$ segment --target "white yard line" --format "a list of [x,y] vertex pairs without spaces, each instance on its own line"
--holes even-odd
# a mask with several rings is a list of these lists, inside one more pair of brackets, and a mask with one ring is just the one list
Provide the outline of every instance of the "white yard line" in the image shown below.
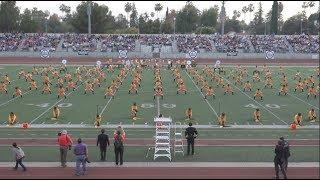
[[[205,97],[199,88],[188,73],[189,72],[185,72],[191,80],[192,81],[194,85],[198,90],[201,94],[204,99]],[[208,101],[206,98],[205,100],[211,109],[215,114],[217,117],[218,119],[218,115],[214,109]]]
[[[234,87],[238,89],[238,91],[245,95],[246,96],[250,99],[258,104],[263,108],[266,110],[275,117],[285,124],[288,125],[288,123],[283,120],[276,115],[271,111],[258,102],[247,94],[242,91],[238,86],[234,85]],[[232,84],[229,80],[223,77],[218,74],[217,75],[224,79],[228,82],[230,83],[228,84]]]
[[157,117],[159,117],[160,113],[160,106],[159,97],[157,95]]
[[[111,101],[112,99],[112,97],[110,97],[108,101],[102,110],[100,114],[100,116],[101,116]],[[127,77],[128,73],[124,76],[123,80],[124,79]],[[118,91],[114,92],[116,93]],[[124,84],[124,83],[123,82],[123,84]],[[115,95],[115,94],[114,94],[114,95]]]
[[291,93],[288,92],[287,94],[301,101],[301,102],[305,102],[304,103],[309,105],[319,110],[319,107],[313,105],[307,102],[296,96],[291,94]]
[[[54,104],[52,106],[47,109],[42,113],[30,122],[29,124],[31,124],[41,117],[42,116],[56,105],[60,102],[64,100],[63,96],[62,99],[61,99]],[[74,92],[76,91],[72,91],[70,92],[65,96],[67,97]],[[82,87],[82,84],[77,86],[75,90],[77,90],[81,85]]]
[[[0,103],[0,107],[7,104],[12,101],[18,98],[20,98],[20,96],[16,96],[18,97],[13,98],[8,101],[1,104]],[[29,94],[32,90],[30,90],[22,94],[23,95]]]

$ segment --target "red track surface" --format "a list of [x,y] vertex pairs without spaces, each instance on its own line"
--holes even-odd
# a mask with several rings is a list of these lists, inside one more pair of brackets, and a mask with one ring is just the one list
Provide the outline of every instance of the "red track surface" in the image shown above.
[[[174,168],[170,167],[166,168],[161,167],[157,168],[153,167],[148,168],[126,167],[115,167],[97,168],[99,167],[91,168],[89,167],[86,175],[80,177],[74,176],[74,168],[61,168],[58,167],[54,168],[29,168],[27,172],[15,171],[9,168],[0,168],[0,179],[6,178],[33,179],[40,178],[44,179],[57,178],[102,178],[107,179],[111,178],[118,179],[126,178],[137,179],[171,179],[175,178],[192,179],[198,179],[202,178],[211,179],[213,178],[218,179],[223,178],[228,179],[232,178],[243,179],[272,179],[274,176],[274,168],[263,168],[259,167],[255,168],[235,168],[199,167],[182,168],[180,167]],[[293,179],[319,179],[319,168],[292,168],[294,167],[288,169],[288,178]]]

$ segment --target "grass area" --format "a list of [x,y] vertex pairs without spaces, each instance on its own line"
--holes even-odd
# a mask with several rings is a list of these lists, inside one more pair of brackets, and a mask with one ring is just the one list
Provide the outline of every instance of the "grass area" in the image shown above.
[[[177,154],[173,161],[182,162],[184,161],[189,162],[272,162],[274,155],[274,148],[272,147],[200,147],[195,147],[195,156],[184,156],[181,154]],[[23,147],[26,154],[26,161],[54,162],[59,161],[59,147]],[[319,162],[319,147],[291,147],[291,153],[290,162]],[[125,161],[135,162],[148,161],[153,161],[153,149],[150,150],[148,158],[146,156],[148,147],[140,147],[125,147],[124,158]],[[7,148],[5,147],[0,149],[0,162],[12,161],[10,149],[9,147]],[[99,161],[99,148],[90,146],[89,149],[89,156],[91,161]],[[114,154],[113,147],[107,150],[107,157],[108,161],[114,161]],[[68,153],[68,161],[75,161],[71,150]],[[155,161],[169,161],[164,158],[160,158]],[[186,146],[185,148],[184,147],[186,153]]]
[[[231,129],[198,129],[199,134],[199,138],[224,139],[277,139],[282,136],[288,139],[319,139],[319,129],[301,129],[293,131],[288,129]],[[0,129],[0,138],[35,138],[39,137],[44,138],[56,138],[58,133],[61,129],[5,129]],[[100,133],[99,129],[86,128],[88,129],[68,129],[68,132],[75,138],[79,137],[92,138],[96,138],[99,133]],[[155,134],[154,129],[125,129],[128,138],[153,138],[154,134]],[[115,129],[106,129],[106,134],[112,134]],[[172,129],[172,134],[174,131]]]

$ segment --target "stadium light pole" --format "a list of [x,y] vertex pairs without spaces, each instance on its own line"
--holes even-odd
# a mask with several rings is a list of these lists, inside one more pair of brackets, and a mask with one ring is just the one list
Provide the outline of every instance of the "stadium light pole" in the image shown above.
[[221,27],[222,25],[221,30],[221,35],[224,35],[224,31],[225,21],[225,1],[222,1],[221,14],[220,13]]
[[264,34],[266,35],[267,24],[267,20],[265,23],[265,30]]
[[88,22],[88,34],[91,35],[91,1],[89,1],[87,8]]
[[302,33],[302,20],[303,20],[301,16],[300,21],[300,36]]

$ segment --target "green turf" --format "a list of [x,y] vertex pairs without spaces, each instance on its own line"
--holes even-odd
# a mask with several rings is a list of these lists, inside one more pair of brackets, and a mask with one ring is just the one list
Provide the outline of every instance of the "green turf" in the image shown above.
[[[188,156],[186,157],[181,154],[177,154],[173,161],[178,161],[211,162],[272,162],[274,155],[274,151],[273,147],[201,147],[196,147],[195,152],[197,153],[193,156]],[[26,161],[54,162],[59,161],[59,147],[23,147],[26,154]],[[319,147],[291,147],[291,153],[290,162],[319,162]],[[145,161],[153,161],[153,149],[151,149],[147,158],[146,158],[148,147],[125,147],[124,157],[124,161],[138,162]],[[12,161],[11,153],[9,147],[2,147],[0,150],[0,162]],[[90,160],[95,161],[99,161],[99,151],[98,147],[89,146],[89,154]],[[114,154],[113,147],[107,150],[107,155],[108,161],[114,161]],[[71,150],[68,153],[68,161],[75,161]],[[155,161],[169,161],[164,158],[160,158]],[[185,149],[186,152],[186,146]]]
[[[199,138],[206,139],[206,138],[217,139],[277,139],[282,136],[289,139],[319,139],[319,129],[300,129],[293,131],[286,129],[229,129],[198,129],[199,134]],[[19,129],[0,129],[0,138],[35,138],[39,137],[46,138],[56,138],[57,134],[62,129],[25,129],[27,130]],[[88,128],[84,129],[76,129],[72,128],[67,131],[75,138],[79,137],[86,138],[96,138],[100,131],[97,129]],[[154,134],[155,134],[154,129],[125,129],[128,138],[153,138]],[[115,129],[106,129],[107,134],[112,134]],[[174,131],[172,129],[172,134]]]

